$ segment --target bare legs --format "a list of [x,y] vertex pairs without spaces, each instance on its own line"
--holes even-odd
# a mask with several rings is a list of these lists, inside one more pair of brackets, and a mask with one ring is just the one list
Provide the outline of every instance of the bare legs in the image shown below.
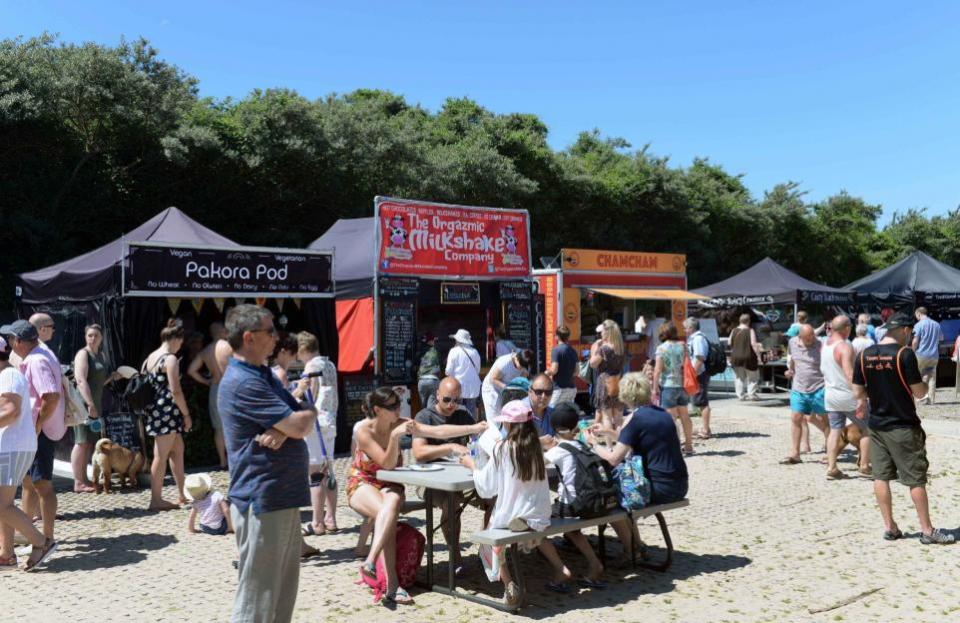
[[[179,508],[176,504],[167,501],[162,498],[162,490],[167,464],[169,459],[172,468],[175,463],[174,454],[179,436],[176,432],[155,437],[154,452],[153,460],[151,464],[151,495],[150,510],[167,510]],[[177,483],[181,498],[182,496],[183,463],[181,454],[180,461],[180,481]],[[178,477],[175,472],[174,478]],[[182,447],[182,439],[180,442]]]
[[22,506],[28,513],[39,506],[40,514],[42,518],[44,536],[51,539],[54,537],[54,524],[57,508],[57,501],[56,494],[51,481],[47,480],[32,481],[28,475],[23,482]]
[[374,520],[374,534],[372,544],[363,565],[375,566],[377,558],[383,553],[384,565],[387,577],[387,595],[394,595],[399,587],[395,568],[396,544],[396,524],[402,504],[402,497],[394,491],[387,489],[379,490],[371,485],[361,485],[349,499],[350,507],[364,516]]
[[692,423],[686,405],[671,408],[666,410],[680,423],[683,434],[683,449],[686,451],[692,451],[693,447],[692,436],[693,436]]
[[14,554],[14,531],[20,532],[34,547],[43,547],[45,543],[45,537],[34,526],[29,517],[16,507],[14,501],[17,487],[3,486],[0,490],[0,558],[11,558]]
[[[874,480],[874,487],[875,495],[884,523],[885,529],[890,532],[896,532],[898,527],[892,516],[892,497],[888,481]],[[930,520],[927,494],[924,486],[910,488],[910,495],[916,509],[922,533],[929,535],[934,529]]]
[[710,423],[711,410],[712,409],[708,406],[701,408],[701,435],[706,438],[710,437],[712,435]]
[[74,491],[82,493],[89,492],[93,492],[94,488],[87,476],[87,466],[93,451],[93,443],[76,443],[73,448],[71,454],[71,465],[74,478]]
[[219,460],[220,469],[227,469],[227,461],[226,456],[225,443],[222,431],[218,429],[214,429],[214,441]]

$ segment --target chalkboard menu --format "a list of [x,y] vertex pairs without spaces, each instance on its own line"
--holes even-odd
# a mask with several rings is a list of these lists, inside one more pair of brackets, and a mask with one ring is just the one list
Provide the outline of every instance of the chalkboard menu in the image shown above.
[[441,282],[441,304],[480,304],[480,287],[479,282]]
[[372,376],[350,375],[343,375],[345,401],[346,403],[344,411],[346,420],[347,427],[352,431],[354,424],[365,417],[365,415],[362,410],[362,401],[367,394],[377,388],[378,384],[376,378]]
[[533,309],[532,303],[528,301],[503,301],[504,321],[508,339],[521,349],[531,349],[533,345],[531,340],[534,326]]
[[419,294],[419,280],[414,278],[384,277],[379,280],[379,293],[382,297],[389,298],[417,298]]
[[137,415],[130,412],[118,412],[104,415],[104,430],[103,435],[111,441],[136,452],[143,452],[143,446],[140,434],[140,429]]
[[412,381],[412,371],[414,350],[416,342],[416,305],[415,301],[395,300],[383,300],[382,305],[382,366],[385,383],[404,383]]
[[517,301],[529,301],[533,300],[532,284],[528,282],[500,282],[500,298],[504,301],[508,300]]

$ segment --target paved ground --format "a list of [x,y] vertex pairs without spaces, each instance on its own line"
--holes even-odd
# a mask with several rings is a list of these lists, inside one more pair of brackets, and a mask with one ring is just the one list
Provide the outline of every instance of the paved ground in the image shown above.
[[[959,547],[924,547],[914,538],[890,544],[880,540],[881,526],[869,481],[857,478],[839,482],[826,482],[819,454],[806,456],[804,464],[790,467],[776,465],[786,448],[787,415],[784,401],[772,400],[749,406],[727,400],[715,403],[715,439],[698,446],[699,454],[689,460],[692,506],[668,516],[677,551],[674,567],[666,573],[609,570],[610,589],[561,596],[542,590],[544,562],[533,553],[522,560],[531,590],[530,606],[517,617],[435,594],[415,592],[416,604],[391,612],[371,602],[369,590],[355,585],[357,563],[352,556],[358,520],[348,508],[339,508],[340,534],[310,538],[325,554],[302,568],[296,618],[300,621],[375,620],[453,621],[522,619],[571,620],[571,616],[598,621],[945,621],[960,618],[960,571],[956,563]],[[63,548],[44,571],[34,574],[0,573],[1,621],[142,621],[227,621],[235,585],[233,538],[187,534],[187,510],[156,514],[146,512],[146,492],[102,496],[62,494],[59,533]],[[960,522],[960,422],[942,417],[960,406],[949,390],[926,423],[932,478],[930,489],[935,524],[956,530]],[[918,527],[904,487],[894,485],[895,513],[904,531],[915,537]],[[469,565],[468,587],[499,595],[499,587],[488,585],[476,561],[475,548],[464,549]],[[808,613],[874,589],[880,590],[847,605],[819,614]],[[470,508],[465,512],[466,535],[479,525],[480,513]],[[661,542],[654,524],[642,526],[643,539],[654,545]],[[584,569],[575,553],[560,551],[575,571]],[[226,474],[218,473],[214,480],[225,490]],[[848,456],[842,467],[853,474],[853,458]],[[420,527],[422,512],[410,520]]]

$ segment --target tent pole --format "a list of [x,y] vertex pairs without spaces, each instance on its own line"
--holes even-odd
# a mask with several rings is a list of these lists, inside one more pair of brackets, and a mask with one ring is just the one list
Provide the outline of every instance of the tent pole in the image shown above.
[[796,322],[796,320],[798,313],[798,305],[795,301],[793,308],[793,321]]

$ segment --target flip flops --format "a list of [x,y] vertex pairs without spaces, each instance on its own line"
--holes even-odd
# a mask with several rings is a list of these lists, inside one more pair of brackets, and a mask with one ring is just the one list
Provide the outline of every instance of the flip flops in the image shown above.
[[377,580],[377,573],[375,565],[367,563],[363,563],[360,568],[360,572],[361,576],[362,576],[375,581]]
[[597,580],[592,580],[584,576],[577,580],[578,585],[582,587],[593,589],[602,590],[607,588],[607,583]]
[[550,581],[545,584],[546,589],[557,593],[564,594],[568,594],[571,590],[570,586],[563,582]]
[[883,536],[884,540],[891,541],[898,540],[904,538],[904,536],[901,530],[897,529],[896,531],[884,531]]
[[790,465],[801,464],[802,460],[797,457],[790,457],[789,456],[779,461],[779,465]]
[[309,522],[302,527],[302,536],[321,536],[325,534],[326,530],[317,531],[313,523],[314,522]]
[[51,555],[57,550],[58,544],[55,540],[47,538],[38,558],[32,561],[33,553],[21,567],[23,571],[28,572],[33,571],[38,566],[46,562]]

